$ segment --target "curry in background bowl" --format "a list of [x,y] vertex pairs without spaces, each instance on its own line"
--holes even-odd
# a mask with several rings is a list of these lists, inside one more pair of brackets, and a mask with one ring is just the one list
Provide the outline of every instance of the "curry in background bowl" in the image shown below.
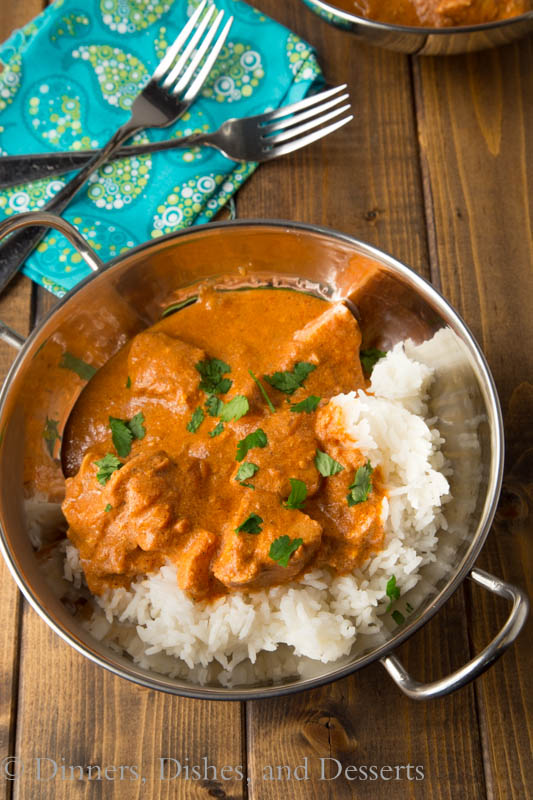
[[478,25],[508,19],[523,14],[532,9],[531,0],[335,0],[334,5],[340,9],[365,18],[381,22],[411,27],[416,26],[434,28]]

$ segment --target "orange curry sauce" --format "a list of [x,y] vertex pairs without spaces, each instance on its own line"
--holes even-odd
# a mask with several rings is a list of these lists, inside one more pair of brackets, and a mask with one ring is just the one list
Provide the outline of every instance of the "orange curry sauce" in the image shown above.
[[398,25],[432,27],[436,28],[474,25],[501,20],[517,16],[531,10],[532,6],[531,0],[331,0],[335,6],[350,13],[378,21]]
[[[194,599],[210,599],[234,590],[252,590],[288,582],[314,566],[328,566],[340,574],[351,571],[384,545],[381,512],[384,493],[379,468],[372,471],[368,499],[349,506],[347,498],[357,471],[367,461],[360,452],[340,441],[326,403],[332,396],[366,386],[359,359],[360,333],[356,320],[343,304],[332,304],[303,293],[274,289],[221,292],[204,289],[196,302],[131,339],[91,380],[77,402],[64,435],[64,463],[68,476],[63,510],[69,524],[68,536],[79,549],[89,588],[98,595],[108,587],[127,586],[134,577],[156,571],[168,560],[176,566],[179,585]],[[130,453],[119,460],[124,464],[99,482],[97,462],[110,453],[116,457],[109,417],[128,421],[142,412],[144,437],[132,437]],[[269,384],[264,376],[293,370],[300,361],[314,367],[291,395]],[[210,392],[201,388],[202,376],[196,366],[216,358],[226,363],[224,392]],[[220,422],[221,409],[238,395],[246,398],[248,409],[239,419]],[[323,478],[315,462],[317,449],[343,465],[339,473]],[[283,535],[294,547],[285,565],[272,557],[271,545]],[[298,509],[284,506],[291,492],[291,478],[304,483],[307,495]],[[264,446],[254,446],[238,461],[237,444],[260,429],[264,434]],[[311,413],[291,408],[312,395],[321,400]],[[255,466],[253,477],[240,481],[235,477],[244,462]],[[249,371],[259,378],[276,411],[272,411]],[[235,530],[251,517],[252,532]]]

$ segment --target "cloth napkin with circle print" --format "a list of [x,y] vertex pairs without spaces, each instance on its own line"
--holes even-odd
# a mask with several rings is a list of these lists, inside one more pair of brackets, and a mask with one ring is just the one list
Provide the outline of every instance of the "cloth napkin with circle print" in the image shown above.
[[[2,155],[101,147],[129,115],[131,104],[200,0],[56,0],[43,14],[14,34],[0,48],[0,151]],[[147,240],[193,225],[208,222],[255,169],[256,163],[235,163],[208,147],[170,151],[116,161],[105,166],[90,180],[63,215],[80,230],[104,262]],[[173,127],[139,133],[134,142],[182,137],[192,132],[215,130],[226,118],[253,115],[302,98],[321,75],[313,50],[298,37],[241,0],[216,0],[216,5],[235,17],[228,39],[198,100]],[[52,230],[25,263],[24,273],[60,297],[90,272],[66,239]],[[0,191],[0,218],[40,208],[69,179],[68,175],[34,182]]]

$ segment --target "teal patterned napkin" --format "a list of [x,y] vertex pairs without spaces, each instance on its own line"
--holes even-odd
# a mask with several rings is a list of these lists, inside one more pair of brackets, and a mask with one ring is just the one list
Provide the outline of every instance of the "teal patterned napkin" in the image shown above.
[[[43,14],[13,35],[0,49],[0,154],[15,154],[100,147],[128,117],[132,102],[200,0],[56,0]],[[191,225],[208,222],[257,167],[257,163],[234,163],[208,147],[133,157],[102,167],[63,215],[77,226],[105,262],[139,243]],[[134,140],[141,141],[181,137],[195,131],[215,130],[227,117],[252,115],[302,98],[321,74],[315,56],[308,44],[241,0],[216,0],[216,5],[235,17],[227,42],[199,98],[180,121],[170,128],[142,132]],[[85,264],[62,236],[52,231],[25,263],[24,273],[60,297],[89,273]],[[22,185],[0,192],[0,219],[22,211],[39,209],[68,180],[68,175]]]

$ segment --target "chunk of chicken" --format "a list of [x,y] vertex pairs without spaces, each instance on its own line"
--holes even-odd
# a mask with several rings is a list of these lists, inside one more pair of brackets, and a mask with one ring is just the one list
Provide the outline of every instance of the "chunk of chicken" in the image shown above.
[[201,378],[194,365],[205,358],[205,352],[178,339],[170,337],[166,333],[146,331],[138,335],[133,339],[128,356],[128,371],[131,381],[131,386],[133,394],[162,399],[182,411],[189,410],[195,406],[201,395],[199,385]]
[[[212,564],[213,573],[220,582],[229,588],[239,588],[256,589],[288,581],[301,572],[317,550],[321,541],[321,525],[301,511],[285,509],[276,495],[256,490],[243,498],[238,510],[223,530],[222,546]],[[286,567],[282,566],[270,557],[270,546],[282,535],[286,535],[292,540],[301,539],[302,543],[292,554]],[[257,514],[261,519],[261,533],[236,532],[236,529],[252,514]]]
[[[257,489],[277,494],[279,498],[286,499],[291,491],[290,477],[300,480],[306,484],[308,496],[313,495],[318,490],[320,476],[314,464],[317,443],[314,430],[313,417],[304,413],[293,413],[289,408],[264,418],[243,417],[235,426],[238,441],[261,427],[267,436],[267,446],[263,448],[254,448],[248,452],[244,460],[253,463],[259,468],[256,474],[248,482],[253,484]],[[237,463],[231,479],[236,477],[240,464]]]
[[361,336],[357,322],[352,314],[343,303],[337,303],[294,334],[293,340],[283,356],[277,371],[292,370],[297,362],[309,362],[317,368],[307,376],[303,388],[297,390],[291,399],[297,401],[310,394],[331,396],[365,386],[365,382],[358,355],[361,342]]
[[78,474],[66,482],[66,496],[62,508],[69,525],[69,537],[79,550],[89,588],[98,594],[101,589],[101,581],[105,576],[121,574],[121,585],[126,585],[133,576],[155,571],[163,564],[168,551],[177,545],[190,526],[179,501],[182,495],[200,496],[202,481],[201,464],[195,459],[184,460],[179,466],[163,451],[144,452],[132,458],[112,474],[104,487],[98,482],[95,461],[102,457],[103,452],[91,450],[85,456]]
[[172,559],[176,566],[179,587],[197,601],[212,593],[216,582],[210,572],[210,563],[217,544],[217,538],[215,534],[200,528],[195,528],[176,552]]

